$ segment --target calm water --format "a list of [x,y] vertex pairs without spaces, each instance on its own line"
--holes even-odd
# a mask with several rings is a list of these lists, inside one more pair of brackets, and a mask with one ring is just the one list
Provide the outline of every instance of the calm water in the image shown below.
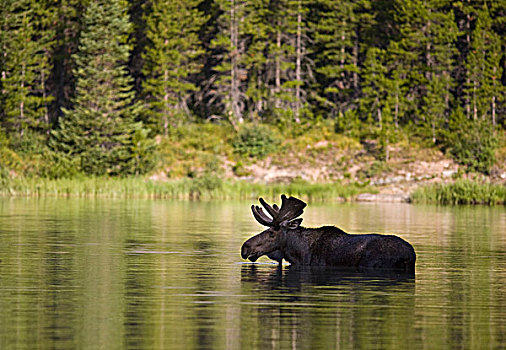
[[332,223],[350,232],[374,232],[398,234],[412,243],[418,255],[415,278],[345,274],[326,269],[301,270],[286,266],[280,269],[262,259],[256,264],[242,262],[239,251],[243,241],[262,229],[253,219],[249,211],[250,202],[207,203],[135,200],[32,199],[0,199],[0,349],[350,349],[504,349],[506,342],[506,212],[504,208],[463,207],[430,207],[386,204],[378,205],[309,205],[303,217],[306,227]]

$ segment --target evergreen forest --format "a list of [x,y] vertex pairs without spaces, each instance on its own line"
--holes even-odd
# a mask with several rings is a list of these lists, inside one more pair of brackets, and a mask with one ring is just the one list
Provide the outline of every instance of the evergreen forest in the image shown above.
[[379,160],[388,161],[388,146],[404,136],[443,151],[469,170],[488,174],[497,161],[496,153],[504,144],[506,124],[506,2],[496,0],[70,0],[0,0],[0,178],[18,175],[54,178],[87,175],[127,176],[147,174],[160,167],[161,157],[171,157],[173,140],[191,133],[204,135],[194,143],[205,143],[210,124],[220,126],[234,141],[235,152],[261,158],[276,149],[277,135],[301,132],[325,123],[332,126],[332,132],[360,141],[373,140],[379,145]]

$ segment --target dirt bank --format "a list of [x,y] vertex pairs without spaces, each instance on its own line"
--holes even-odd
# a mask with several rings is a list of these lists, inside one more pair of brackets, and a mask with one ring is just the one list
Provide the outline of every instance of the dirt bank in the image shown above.
[[[371,184],[378,189],[379,194],[361,195],[355,199],[361,201],[402,202],[409,201],[409,196],[417,186],[440,182],[451,182],[458,178],[477,178],[498,183],[505,183],[506,177],[506,165],[496,166],[492,175],[486,178],[479,174],[468,174],[451,159],[435,148],[423,148],[412,146],[398,146],[389,148],[389,160],[379,161],[375,149],[364,145],[356,146],[345,149],[328,141],[321,141],[313,145],[309,145],[301,152],[287,152],[277,155],[273,155],[263,160],[244,166],[244,175],[235,178],[254,182],[271,183],[287,183],[297,180],[307,181],[311,183],[339,181],[343,183],[351,182]],[[227,172],[230,177],[235,177],[231,167]]]

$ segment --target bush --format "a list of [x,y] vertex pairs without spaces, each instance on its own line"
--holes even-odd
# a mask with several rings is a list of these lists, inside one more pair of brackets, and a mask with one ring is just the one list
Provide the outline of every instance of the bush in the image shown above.
[[335,132],[341,134],[357,139],[360,138],[360,131],[361,127],[357,112],[355,109],[350,109],[344,112],[339,112],[339,113],[335,121]]
[[77,176],[82,175],[80,168],[81,158],[77,156],[72,157],[52,150],[48,150],[44,158],[45,162],[40,171],[40,175],[47,178],[51,179],[66,178],[72,178]]
[[202,175],[190,180],[189,194],[190,198],[199,199],[205,195],[209,198],[216,197],[212,194],[215,192],[219,193],[223,186],[223,180],[219,177],[213,174],[207,173],[202,174]]
[[233,145],[235,152],[243,156],[247,156],[255,158],[263,158],[276,151],[281,143],[279,139],[269,127],[262,125],[245,125],[239,132],[233,143]]
[[491,169],[495,162],[495,152],[499,144],[493,127],[489,121],[485,120],[470,120],[457,111],[453,117],[446,140],[446,146],[456,161],[460,164],[466,166],[469,170],[489,174]]

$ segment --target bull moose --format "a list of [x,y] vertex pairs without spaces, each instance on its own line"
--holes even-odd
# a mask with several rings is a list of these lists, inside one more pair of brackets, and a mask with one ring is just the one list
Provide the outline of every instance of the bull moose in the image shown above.
[[254,262],[260,257],[264,255],[280,263],[284,259],[293,265],[333,266],[360,270],[383,269],[392,269],[414,273],[416,256],[415,252],[411,244],[394,235],[367,234],[349,234],[334,226],[325,226],[317,228],[305,228],[301,226],[302,220],[301,216],[306,205],[302,200],[281,195],[282,203],[280,208],[275,204],[271,206],[260,197],[259,201],[270,216],[266,215],[261,207],[252,205],[251,209],[254,217],[261,224],[269,228],[250,238],[241,247],[241,257]]

